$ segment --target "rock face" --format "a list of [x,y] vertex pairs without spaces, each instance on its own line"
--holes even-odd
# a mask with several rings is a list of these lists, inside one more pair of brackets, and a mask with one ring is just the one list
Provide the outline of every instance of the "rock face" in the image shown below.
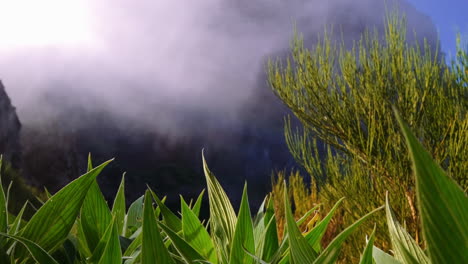
[[0,152],[3,156],[4,160],[10,162],[12,166],[17,168],[19,167],[20,155],[21,152],[20,147],[20,134],[21,124],[16,113],[15,107],[11,105],[11,101],[6,92],[2,82],[0,80]]

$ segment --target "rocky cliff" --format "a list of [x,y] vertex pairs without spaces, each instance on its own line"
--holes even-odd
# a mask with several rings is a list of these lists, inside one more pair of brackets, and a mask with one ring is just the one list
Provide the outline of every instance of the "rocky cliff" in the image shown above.
[[0,80],[0,154],[3,154],[4,160],[5,160],[11,163],[13,167],[18,167],[20,158],[20,134],[21,124],[16,113],[15,107],[11,105],[11,101],[7,94],[2,82]]

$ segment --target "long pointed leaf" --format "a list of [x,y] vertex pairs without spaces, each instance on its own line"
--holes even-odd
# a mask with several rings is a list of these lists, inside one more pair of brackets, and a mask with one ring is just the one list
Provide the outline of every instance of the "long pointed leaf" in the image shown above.
[[380,207],[367,214],[355,222],[344,230],[330,242],[330,244],[323,251],[315,261],[314,264],[335,263],[336,259],[338,258],[341,246],[347,237],[357,229],[362,223],[376,212],[384,208]]
[[162,229],[168,236],[174,246],[185,261],[190,264],[195,263],[199,261],[208,261],[202,256],[191,246],[182,238],[167,226],[161,223],[160,222],[160,226]]
[[392,244],[395,254],[395,258],[400,261],[404,263],[415,263],[428,264],[429,260],[422,250],[410,235],[398,222],[395,217],[390,207],[387,194],[386,201],[386,207],[387,223]]
[[213,263],[218,263],[216,254],[213,243],[208,232],[195,214],[188,206],[183,200],[181,200],[182,216],[182,227],[184,239],[198,252],[206,259]]
[[30,240],[36,243],[45,250],[50,251],[60,245],[65,240],[77,217],[83,202],[90,187],[93,183],[98,175],[102,170],[111,160],[106,162],[75,180],[66,186],[49,199],[33,216],[20,233],[23,238]]
[[274,207],[273,200],[269,199],[264,219],[264,224],[266,227],[266,231],[265,233],[262,251],[262,259],[266,261],[271,261],[274,255],[278,250],[279,248],[276,219],[274,213]]
[[416,191],[419,209],[421,216],[424,237],[427,243],[427,250],[433,263],[468,263],[468,198],[463,191],[453,180],[446,176],[444,171],[435,163],[431,157],[404,123],[397,111],[395,111],[397,119],[405,137],[410,153],[416,177]]
[[330,222],[335,212],[344,199],[345,198],[341,198],[341,199],[337,201],[333,207],[325,217],[322,221],[321,221],[309,232],[305,235],[306,239],[316,252],[319,252],[320,247],[321,247],[320,243],[322,238],[325,233]]
[[219,260],[227,262],[229,257],[229,251],[232,245],[230,245],[234,235],[237,218],[231,203],[228,197],[216,178],[209,169],[202,151],[202,158],[204,171],[207,184],[210,213],[210,227],[212,236],[215,242],[215,246],[220,254],[223,260]]
[[124,226],[126,209],[125,194],[125,173],[122,177],[117,193],[115,197],[111,213],[115,217],[116,223],[116,227],[120,235],[124,236],[125,234]]
[[89,189],[81,209],[81,222],[88,246],[91,251],[93,251],[106,231],[112,219],[111,213],[107,203],[103,195],[100,190],[98,183],[95,180]]
[[144,197],[144,207],[142,239],[142,250],[141,255],[142,264],[166,263],[169,264],[174,262],[170,255],[168,250],[165,246],[159,231],[158,224],[155,218],[152,203],[151,192],[147,190]]
[[168,226],[173,230],[177,232],[181,231],[181,220],[166,206],[152,190],[148,188],[151,192],[152,196],[158,205],[162,214],[164,223]]
[[232,244],[232,248],[230,254],[230,264],[242,263],[246,264],[253,263],[254,259],[245,252],[245,250],[255,255],[255,246],[252,219],[248,200],[247,189],[247,184],[245,184],[238,216],[233,240]]
[[117,229],[115,218],[114,219],[111,223],[111,235],[110,235],[105,248],[99,261],[99,264],[116,263],[122,263],[122,256],[119,238],[119,235]]
[[291,263],[297,264],[306,263],[313,263],[317,256],[315,252],[304,237],[298,227],[293,217],[291,208],[286,187],[286,184],[284,184],[285,188],[284,193],[285,215],[286,219],[286,225],[289,238],[290,252],[290,257]]
[[360,260],[359,264],[372,264],[374,263],[372,254],[375,237],[375,232],[376,228],[374,226],[374,229],[364,250]]
[[88,260],[93,263],[96,262],[100,260],[107,245],[109,241],[112,234],[112,229],[114,224],[115,223],[111,222],[105,232],[100,239],[99,243],[96,246],[93,252],[92,251],[92,255]]
[[9,235],[4,233],[0,233],[1,236],[10,238],[22,244],[29,252],[32,258],[37,262],[41,264],[58,264],[58,262],[53,258],[49,254],[49,253],[42,248],[37,244],[32,241],[19,236]]
[[204,188],[199,195],[195,203],[192,208],[192,210],[195,214],[198,218],[199,216],[199,215],[204,194],[205,192]]

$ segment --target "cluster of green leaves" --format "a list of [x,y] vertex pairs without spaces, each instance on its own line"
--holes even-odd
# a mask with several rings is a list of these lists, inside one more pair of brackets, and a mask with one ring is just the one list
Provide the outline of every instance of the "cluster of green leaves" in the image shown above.
[[[338,201],[331,211],[309,231],[302,233],[299,228],[315,208],[296,221],[293,216],[287,191],[284,190],[285,227],[283,240],[278,239],[274,208],[272,199],[265,199],[256,215],[252,218],[245,185],[239,210],[236,214],[225,192],[203,159],[203,163],[208,190],[210,217],[206,224],[199,216],[203,192],[194,203],[187,203],[181,196],[181,210],[178,215],[172,212],[150,188],[126,210],[123,178],[111,208],[106,204],[95,178],[110,161],[93,168],[89,158],[87,173],[69,184],[45,201],[28,222],[22,218],[23,210],[16,216],[9,215],[7,208],[9,194],[0,187],[0,263],[123,263],[127,264],[134,263],[253,263],[267,264],[310,263],[335,263],[346,238],[379,208],[365,215],[348,227],[323,248],[320,242],[333,215],[343,200]],[[395,219],[387,198],[386,209],[391,240],[394,247],[394,257],[373,246],[375,231],[371,236],[362,254],[360,263],[468,263],[468,226],[468,200],[462,189],[444,174],[443,170],[435,163],[405,125],[401,125],[410,150],[416,177],[416,191],[418,198],[427,250],[423,251]]]
[[[457,55],[451,66],[447,65],[444,57],[440,55],[437,48],[431,48],[428,43],[408,42],[405,21],[396,15],[389,15],[383,36],[377,32],[367,32],[351,48],[333,40],[328,35],[311,49],[305,48],[302,38],[296,35],[292,45],[292,57],[285,61],[281,59],[268,65],[269,81],[273,90],[301,122],[303,129],[293,129],[290,120],[286,120],[285,132],[287,144],[296,161],[303,166],[319,189],[318,199],[329,207],[345,196],[343,227],[357,220],[360,216],[385,202],[385,194],[388,190],[397,216],[403,219],[410,233],[421,243],[420,213],[416,204],[415,182],[411,174],[411,160],[402,154],[407,148],[404,137],[399,132],[391,105],[397,108],[413,130],[417,137],[435,160],[465,191],[468,187],[468,132],[468,54],[460,43]],[[383,213],[379,217],[376,235],[379,241],[388,241],[389,237],[385,230]],[[350,252],[357,252],[359,237],[353,235]],[[369,221],[364,230],[369,233],[374,229]],[[321,148],[317,141],[325,143],[325,148]]]
[[255,217],[251,216],[246,187],[244,189],[240,209],[236,214],[224,190],[203,160],[210,205],[210,218],[207,225],[199,216],[203,192],[194,203],[187,203],[181,196],[181,208],[180,215],[173,213],[149,187],[144,196],[132,203],[127,212],[125,201],[123,178],[111,209],[107,204],[96,181],[98,174],[110,161],[93,169],[89,159],[88,172],[46,200],[28,222],[22,217],[26,204],[17,216],[9,214],[7,208],[9,194],[0,189],[0,263],[29,263],[33,261],[40,263],[217,263],[304,263],[302,249],[309,253],[304,257],[317,263],[328,263],[336,258],[340,247],[346,237],[363,221],[371,214],[364,217],[337,237],[337,242],[322,250],[320,241],[336,208],[304,237],[298,227],[312,211],[296,222],[292,215],[288,196],[283,197],[286,210],[286,222],[285,239],[278,240],[273,204],[270,199],[266,199]]

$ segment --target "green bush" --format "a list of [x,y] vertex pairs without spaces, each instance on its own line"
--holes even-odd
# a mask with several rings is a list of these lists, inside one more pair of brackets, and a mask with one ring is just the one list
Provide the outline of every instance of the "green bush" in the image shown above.
[[[408,230],[421,246],[422,242],[414,179],[411,175],[411,160],[403,154],[407,149],[404,138],[399,131],[392,110],[392,104],[399,110],[423,145],[442,167],[465,191],[468,187],[468,132],[468,52],[460,43],[457,56],[450,66],[445,63],[445,58],[438,53],[438,48],[407,42],[405,21],[396,15],[389,15],[383,37],[377,32],[368,32],[350,49],[326,36],[314,48],[306,49],[299,34],[293,40],[291,58],[270,63],[268,70],[270,85],[279,98],[289,107],[301,123],[302,129],[293,129],[290,120],[286,119],[285,132],[287,144],[296,161],[303,166],[319,190],[318,199],[328,209],[341,198],[346,197],[343,208],[343,227],[357,220],[360,216],[385,202],[385,195],[388,190],[396,215],[404,221]],[[384,214],[375,215],[378,220],[377,241],[388,241],[388,234],[383,232]],[[347,253],[357,252],[360,245],[358,236],[353,236]],[[374,227],[370,221],[365,224],[364,232],[370,233]],[[324,149],[317,147],[317,141],[325,143]],[[386,249],[390,244],[379,244]]]

